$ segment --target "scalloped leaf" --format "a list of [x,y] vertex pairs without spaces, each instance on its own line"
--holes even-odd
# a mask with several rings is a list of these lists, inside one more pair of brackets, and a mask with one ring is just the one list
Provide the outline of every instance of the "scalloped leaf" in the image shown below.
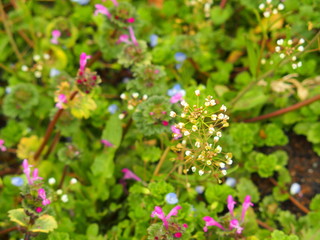
[[18,208],[20,209],[15,209],[8,211],[8,213],[10,220],[19,224],[20,226],[27,227],[29,223],[30,218],[25,213],[23,208]]
[[56,227],[57,229],[57,223],[53,216],[48,215],[44,215],[40,217],[35,221],[35,224],[31,227],[30,231],[33,232],[40,232],[47,233],[54,230]]

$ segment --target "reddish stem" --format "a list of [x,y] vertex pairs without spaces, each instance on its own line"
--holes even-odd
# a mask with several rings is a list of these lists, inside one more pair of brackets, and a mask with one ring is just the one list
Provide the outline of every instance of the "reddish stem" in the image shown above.
[[243,120],[243,122],[254,122],[270,118],[278,116],[284,114],[288,112],[293,111],[307,105],[319,100],[320,100],[320,95],[317,95],[311,98],[295,104],[291,106],[278,110],[274,112],[263,115],[249,119]]
[[65,177],[66,176],[68,171],[69,165],[65,165],[64,168],[62,176],[60,180],[60,182],[57,189],[61,189],[64,181]]
[[271,227],[267,224],[264,222],[258,219],[256,219],[256,221],[258,224],[259,225],[264,228],[270,231],[274,231],[275,229]]
[[225,6],[227,2],[227,0],[222,0],[220,3],[220,7],[222,10]]
[[[55,125],[62,114],[64,110],[65,109],[59,109],[56,113],[54,117],[50,123],[49,124],[46,133],[42,142],[40,146],[36,152],[34,156],[34,160],[36,161],[40,156],[51,135]],[[74,91],[71,95],[69,99],[69,101],[73,100],[76,95],[77,95],[78,91]]]
[[1,231],[0,230],[0,235],[3,235],[8,233],[14,231],[18,230],[18,227],[16,226],[14,227],[10,227],[12,228],[5,229]]

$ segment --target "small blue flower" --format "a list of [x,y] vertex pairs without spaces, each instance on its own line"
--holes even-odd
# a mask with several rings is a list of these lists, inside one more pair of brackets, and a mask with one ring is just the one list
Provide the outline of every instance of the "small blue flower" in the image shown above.
[[180,63],[176,64],[175,63],[175,67],[177,70],[181,68],[182,66],[182,64]]
[[85,5],[89,3],[91,1],[89,0],[72,0],[72,1],[77,3],[81,5]]
[[171,97],[175,96],[177,93],[181,93],[183,97],[184,95],[185,97],[185,92],[186,94],[185,90],[182,89],[180,84],[176,84],[172,87],[174,88],[172,88],[167,91],[167,95]]
[[11,180],[12,185],[19,187],[21,187],[24,183],[23,179],[20,177],[13,177]]
[[225,182],[225,184],[231,187],[234,187],[236,184],[236,179],[231,177],[228,177]]
[[57,69],[53,68],[51,68],[50,71],[49,75],[51,76],[49,77],[55,77],[59,75],[60,75],[61,72]]
[[202,194],[203,193],[205,188],[202,186],[196,186],[196,188],[195,189],[198,194]]
[[187,57],[186,54],[185,54],[181,52],[177,52],[174,57],[175,57],[175,59],[176,61],[181,63],[186,60]]
[[150,37],[150,43],[151,47],[155,47],[158,43],[158,35],[154,34],[153,33]]
[[11,92],[11,87],[6,87],[5,90],[6,94],[10,94]]
[[109,113],[112,114],[116,114],[114,113],[118,110],[118,106],[115,104],[111,104],[108,108]]
[[165,197],[165,201],[169,204],[174,204],[178,203],[178,199],[176,194],[174,193],[168,193]]
[[290,188],[290,194],[293,195],[298,194],[301,190],[301,185],[297,183],[293,183]]

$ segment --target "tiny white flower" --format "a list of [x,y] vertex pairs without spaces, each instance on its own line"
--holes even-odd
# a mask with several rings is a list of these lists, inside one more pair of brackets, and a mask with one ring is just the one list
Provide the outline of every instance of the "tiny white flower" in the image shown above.
[[172,118],[176,117],[177,114],[173,111],[170,112],[170,117],[172,117]]
[[195,144],[196,147],[199,148],[200,148],[201,144],[198,140]]
[[281,53],[280,56],[281,59],[284,59],[285,58],[285,54],[283,53]]
[[43,55],[44,59],[49,60],[50,59],[50,55],[46,53]]
[[41,78],[42,74],[40,71],[35,71],[34,74],[36,78]]
[[221,173],[224,175],[228,174],[227,173],[227,171],[225,170],[221,170]]
[[305,41],[302,37],[299,41],[299,44],[301,44],[305,43]]
[[126,100],[127,98],[126,94],[124,93],[123,92],[120,96],[121,99]]
[[234,187],[236,184],[236,179],[234,178],[228,177],[225,182],[225,184],[231,187]]
[[210,106],[210,102],[205,102],[205,106],[207,107]]
[[181,145],[186,145],[187,143],[186,139],[185,141],[184,139],[181,143],[183,144]]
[[204,173],[204,171],[203,170],[199,170],[199,174],[201,177]]
[[49,177],[48,182],[50,185],[54,185],[56,183],[56,179],[52,177],[53,178],[50,178]]
[[283,45],[284,41],[283,39],[278,39],[277,42],[278,45]]
[[183,112],[181,115],[182,118],[185,118],[186,116],[185,112],[184,114]]
[[200,96],[200,90],[195,90],[195,95]]
[[196,171],[196,167],[194,166],[191,168],[192,172],[195,172]]
[[271,4],[272,0],[266,0],[266,3]]
[[148,95],[144,94],[142,99],[145,100],[149,99],[148,98]]
[[64,192],[60,189],[59,189],[56,191],[57,195],[60,195]]
[[61,201],[65,203],[69,201],[68,196],[67,194],[63,194],[61,197]]
[[263,58],[262,57],[261,62],[262,65],[266,64],[266,60],[267,59]]
[[279,13],[278,12],[278,10],[277,9],[273,9],[272,13],[275,14]]
[[293,63],[292,66],[293,69],[296,69],[297,68],[297,64]]
[[222,120],[223,118],[224,120],[224,114],[221,113],[218,115],[218,119]]
[[293,43],[294,42],[290,39],[287,41],[288,45],[292,45]]
[[216,137],[215,135],[214,140],[215,143],[219,141],[219,137],[217,135]]
[[212,144],[207,144],[205,147],[206,150],[210,150],[212,148]]
[[136,92],[132,94],[133,99],[134,98],[138,98],[139,97],[139,93]]
[[190,132],[188,131],[184,131],[184,136],[189,136],[190,134]]
[[280,3],[279,5],[278,3],[278,10],[280,10],[280,11],[284,9],[285,8],[284,4]]
[[185,153],[186,156],[189,156],[191,153],[191,151],[187,150]]
[[185,124],[181,122],[180,121],[177,125],[178,128],[181,129],[183,128]]
[[216,105],[216,101],[214,100],[210,100],[210,106],[212,106]]
[[300,61],[297,63],[297,67],[301,67],[302,66],[302,62]]
[[265,4],[261,3],[259,6],[259,9],[262,10],[265,8]]
[[134,108],[133,105],[129,104],[131,105],[128,105],[128,109],[131,110],[135,109]]
[[297,183],[293,183],[290,188],[290,194],[293,195],[298,194],[301,190],[301,185]]
[[21,70],[25,72],[29,70],[28,66],[24,65],[22,65]]
[[212,163],[210,160],[207,160],[206,163],[209,167]]
[[209,134],[213,134],[215,130],[213,127],[209,127]]
[[79,181],[75,178],[72,178],[70,181],[70,184],[75,184]]
[[225,105],[222,105],[220,108],[220,110],[226,112],[227,108]]
[[217,120],[217,115],[215,114],[214,113],[211,117],[212,120],[215,121]]
[[233,162],[233,160],[231,159],[229,159],[225,162],[229,165],[231,165]]
[[182,100],[181,103],[182,106],[187,107],[190,105],[184,100]]
[[297,59],[296,55],[295,57],[294,55],[292,58],[292,61],[296,61]]
[[225,168],[226,165],[224,164],[226,163],[220,162],[219,165],[221,168]]
[[222,134],[219,130],[216,134],[216,136],[220,138],[221,136],[222,138]]
[[223,148],[219,145],[218,145],[215,150],[217,153],[221,153],[222,149]]
[[194,131],[194,132],[198,130],[198,127],[195,125],[192,126],[192,131]]
[[38,61],[42,58],[38,55],[34,55],[33,58],[34,61]]
[[276,52],[280,52],[281,51],[281,47],[280,46],[276,46],[275,49]]
[[298,48],[298,52],[299,50],[300,52],[304,51],[304,47],[303,46],[299,46]]
[[119,119],[121,119],[121,120],[125,118],[125,114],[124,113],[120,113],[122,114],[119,114]]
[[265,18],[269,18],[270,16],[270,12],[268,11],[264,12],[263,14]]

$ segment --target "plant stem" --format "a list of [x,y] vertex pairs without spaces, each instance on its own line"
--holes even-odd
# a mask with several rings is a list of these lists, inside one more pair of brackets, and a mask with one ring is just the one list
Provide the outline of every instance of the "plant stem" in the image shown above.
[[12,33],[10,29],[10,24],[7,20],[7,17],[5,12],[3,6],[2,0],[0,0],[0,9],[1,19],[3,23],[5,30],[6,33],[8,37],[13,50],[15,53],[20,62],[24,61],[23,60],[23,58],[20,52],[19,51],[15,41],[14,40]]
[[[34,160],[37,161],[37,160],[40,156],[44,148],[50,137],[55,125],[62,114],[64,110],[65,109],[59,109],[56,113],[54,117],[50,123],[49,124],[46,133],[42,142],[40,146],[36,152],[34,156]],[[69,99],[69,101],[73,100],[76,95],[77,95],[78,91],[74,91],[71,95]]]
[[256,219],[256,221],[258,224],[259,225],[264,228],[270,231],[274,231],[275,229],[271,227],[264,222],[260,221],[262,220]]
[[61,189],[66,175],[67,175],[68,171],[69,165],[65,165],[64,168],[63,173],[61,178],[57,189]]
[[160,159],[160,160],[157,165],[153,174],[153,176],[157,176],[160,170],[160,169],[164,162],[166,158],[166,157],[170,150],[170,146],[167,146]]
[[30,233],[28,232],[26,232],[24,239],[25,240],[30,240]]
[[[287,193],[289,196],[290,201],[295,205],[303,212],[307,214],[311,211],[304,206],[297,200],[288,193],[289,192],[282,188],[281,187],[282,192]],[[273,185],[277,186],[279,185],[275,179],[271,178],[268,179],[272,182],[270,183],[275,184]]]
[[18,227],[16,226],[14,227],[10,227],[12,228],[5,229],[1,231],[0,230],[0,235],[3,235],[10,232],[18,230]]
[[52,140],[51,144],[48,149],[44,156],[44,159],[47,159],[48,157],[54,149],[58,142],[59,142],[61,134],[60,135],[60,130],[59,133],[58,131],[54,137],[53,142]]
[[221,0],[220,4],[220,8],[223,9],[227,3],[227,0]]
[[278,116],[295,110],[312,103],[316,101],[320,100],[320,95],[317,95],[311,98],[295,104],[290,106],[273,112],[263,115],[249,119],[243,120],[243,122],[254,122],[270,118]]

